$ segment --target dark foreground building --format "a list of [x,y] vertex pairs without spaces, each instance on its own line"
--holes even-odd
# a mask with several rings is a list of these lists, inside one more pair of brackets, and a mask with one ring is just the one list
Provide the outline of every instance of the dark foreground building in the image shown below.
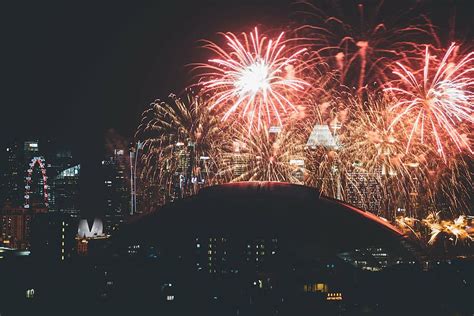
[[428,271],[423,270],[423,256],[407,239],[391,226],[369,213],[359,210],[341,202],[323,197],[314,189],[290,184],[257,182],[230,184],[203,189],[197,196],[177,201],[124,227],[98,256],[57,266],[37,265],[20,261],[4,266],[7,283],[2,282],[0,296],[6,303],[2,307],[2,315],[33,311],[37,314],[44,312],[66,315],[75,313],[125,315],[318,315],[391,314],[395,315],[420,314],[458,315],[472,312],[472,263],[465,261],[455,261],[444,263]]

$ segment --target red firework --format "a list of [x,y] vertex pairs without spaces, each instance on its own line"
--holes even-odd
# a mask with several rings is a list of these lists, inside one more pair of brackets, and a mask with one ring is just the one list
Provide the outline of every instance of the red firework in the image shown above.
[[452,142],[459,151],[466,149],[472,154],[473,152],[467,137],[470,130],[469,124],[474,124],[474,80],[473,76],[474,70],[474,51],[457,61],[455,56],[459,47],[453,43],[440,61],[431,56],[427,45],[425,52],[423,69],[413,70],[400,63],[396,63],[398,69],[393,72],[400,78],[392,87],[386,88],[385,91],[392,92],[397,101],[391,109],[400,112],[393,121],[392,126],[399,123],[410,124],[411,131],[406,146],[408,150],[415,136],[419,135],[420,142],[432,142],[437,152],[446,160],[446,152],[445,147],[448,142]]

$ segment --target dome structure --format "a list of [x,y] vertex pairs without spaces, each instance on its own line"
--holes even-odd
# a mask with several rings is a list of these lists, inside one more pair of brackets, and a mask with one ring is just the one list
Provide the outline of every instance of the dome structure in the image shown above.
[[[174,202],[160,209],[156,212],[145,216],[124,228],[119,238],[124,242],[145,245],[159,244],[163,247],[179,249],[191,240],[207,238],[224,238],[242,243],[249,240],[277,238],[293,250],[308,247],[316,249],[321,253],[331,254],[357,265],[354,261],[380,261],[371,249],[377,249],[381,252],[389,252],[380,264],[380,269],[400,260],[400,256],[413,258],[412,247],[402,233],[387,222],[369,212],[363,211],[341,201],[322,196],[316,189],[294,184],[274,182],[239,182],[204,188],[195,196]],[[364,260],[356,260],[363,253]]]

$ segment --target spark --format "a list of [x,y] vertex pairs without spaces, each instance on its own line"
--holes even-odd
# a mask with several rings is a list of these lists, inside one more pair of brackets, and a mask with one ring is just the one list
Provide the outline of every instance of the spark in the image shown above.
[[142,178],[148,182],[157,183],[161,190],[165,192],[165,199],[172,199],[175,189],[173,185],[179,183],[180,194],[184,196],[196,193],[200,185],[208,185],[212,183],[215,172],[215,151],[221,146],[217,144],[222,140],[222,128],[219,124],[219,119],[211,114],[208,110],[206,100],[189,93],[184,100],[170,94],[171,103],[163,102],[158,100],[152,103],[150,108],[143,113],[141,123],[137,130],[136,138],[143,143],[143,153],[142,158],[143,166]]
[[397,68],[394,72],[400,79],[390,87],[384,89],[388,92],[391,92],[397,101],[390,109],[398,113],[391,125],[402,123],[410,126],[411,129],[406,147],[407,153],[417,134],[421,143],[427,142],[436,149],[437,153],[446,161],[447,157],[446,143],[452,142],[459,152],[466,150],[472,155],[473,151],[466,136],[469,132],[470,124],[474,124],[474,94],[472,90],[474,86],[474,51],[468,54],[457,62],[451,61],[455,59],[455,53],[460,47],[453,43],[446,52],[441,61],[437,61],[430,54],[428,46],[425,51],[423,68],[414,72],[404,64],[397,62]]
[[461,215],[453,219],[440,220],[439,212],[428,214],[424,219],[420,220],[410,217],[397,217],[395,223],[404,233],[411,233],[419,240],[425,239],[421,229],[423,226],[429,230],[427,240],[427,245],[434,245],[441,235],[445,235],[450,239],[454,237],[454,242],[456,245],[459,240],[469,242],[474,241],[474,231],[472,228],[472,221],[465,215]]
[[439,213],[432,213],[427,216],[422,222],[430,229],[430,238],[428,242],[430,245],[434,244],[440,234],[443,233],[449,236],[454,236],[456,244],[458,240],[463,240],[474,241],[474,235],[472,230],[470,230],[470,225],[466,216],[465,215],[461,215],[453,220],[440,220]]
[[221,152],[222,156],[219,160],[222,165],[220,167],[221,172],[226,182],[245,181],[275,181],[297,183],[302,183],[304,172],[304,166],[299,163],[303,161],[303,139],[294,130],[286,129],[279,131],[272,132],[264,124],[261,129],[252,133],[248,133],[245,126],[241,125],[235,128],[229,136],[229,140],[227,144]]
[[202,93],[211,95],[209,109],[225,109],[221,120],[225,121],[232,115],[237,114],[248,123],[249,131],[254,125],[260,130],[265,119],[267,127],[275,123],[281,126],[283,117],[290,112],[298,112],[296,101],[300,99],[302,91],[310,85],[300,77],[305,65],[300,59],[307,48],[295,49],[285,44],[283,32],[274,40],[261,35],[256,27],[249,35],[243,32],[241,38],[230,32],[223,34],[227,42],[227,47],[222,47],[212,42],[208,42],[204,47],[217,54],[216,58],[210,59],[207,64],[201,64],[195,67],[205,69],[204,73],[200,74],[202,89]]
[[[421,43],[431,43],[439,40],[432,30],[432,24],[423,15],[422,19],[415,8],[393,14],[384,14],[390,8],[382,1],[378,1],[366,7],[362,2],[354,6],[352,1],[336,1],[332,0],[320,5],[315,5],[305,1],[300,2],[305,6],[302,8],[305,24],[296,30],[307,42],[312,44],[313,54],[332,66],[339,74],[340,84],[356,88],[359,98],[364,91],[377,89],[391,78],[390,66],[394,61],[409,60],[416,58]],[[322,10],[323,7],[334,8],[329,10]]]

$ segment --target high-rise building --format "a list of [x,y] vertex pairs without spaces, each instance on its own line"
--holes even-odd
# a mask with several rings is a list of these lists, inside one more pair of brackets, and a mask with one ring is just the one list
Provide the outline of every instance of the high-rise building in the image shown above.
[[[323,149],[326,151],[333,151],[335,152],[341,147],[337,136],[337,132],[341,127],[340,123],[335,122],[330,124],[315,124],[306,144],[306,149],[314,150]],[[317,183],[329,183],[329,187],[333,188],[326,192],[328,195],[338,199],[342,199],[341,186],[341,178],[340,169],[337,164],[337,160],[334,160],[329,168],[330,172],[315,179]],[[320,156],[322,154],[316,154]]]
[[38,155],[40,151],[39,141],[37,140],[28,140],[24,142],[24,147],[23,145],[24,151],[24,157],[25,161],[28,161],[32,159],[33,157],[38,156]]
[[[72,208],[78,210],[77,202],[79,174],[80,169],[73,157],[71,150],[48,141],[44,147],[42,144],[42,152],[44,155],[47,165],[47,170],[49,181],[49,209],[53,211],[61,209],[64,210],[68,210]],[[75,205],[73,207],[64,205],[64,200],[69,198],[71,195],[70,203]],[[75,171],[75,173],[71,175],[71,171]],[[68,194],[63,191],[69,191],[69,194]],[[66,184],[67,188],[63,188]],[[59,198],[59,205],[57,199]],[[58,189],[55,187],[58,185]]]
[[[2,178],[1,185],[2,199],[0,204],[1,214],[1,223],[0,232],[3,245],[8,242],[10,247],[22,249],[28,249],[34,238],[31,234],[32,224],[37,216],[43,218],[48,211],[53,212],[57,210],[65,211],[76,214],[79,212],[78,197],[79,173],[80,169],[79,165],[74,166],[71,151],[66,149],[61,149],[54,143],[50,141],[27,140],[11,142],[3,151],[2,160]],[[38,219],[38,222],[44,224],[45,230],[56,231],[55,227],[50,220]],[[41,237],[37,240],[47,240]]]
[[19,142],[11,142],[2,151],[2,162],[0,165],[2,168],[1,172],[0,191],[0,205],[6,202],[18,206],[23,204],[24,186],[24,169],[22,153],[22,149]]
[[19,207],[14,207],[10,204],[6,204],[0,211],[0,245],[6,246],[11,248],[20,249],[29,249],[30,243],[31,223],[34,214],[29,210]]
[[61,171],[53,180],[54,205],[52,202],[52,208],[59,211],[72,214],[73,215],[78,216],[80,211],[79,202],[79,187],[80,169],[80,165],[76,165]]
[[357,207],[375,214],[380,215],[382,203],[381,173],[372,173],[361,171],[353,171],[346,174],[347,181],[346,194],[345,200],[349,203]]
[[311,148],[314,148],[318,146],[323,146],[330,149],[337,149],[339,145],[338,146],[338,141],[335,133],[340,127],[340,125],[318,125],[318,124],[314,126],[312,131],[309,137],[306,145]]
[[107,234],[113,234],[114,231],[117,230],[124,221],[126,216],[130,213],[131,202],[130,193],[130,184],[128,175],[129,169],[129,157],[123,149],[115,149],[113,155],[102,161],[105,198],[104,229]]

